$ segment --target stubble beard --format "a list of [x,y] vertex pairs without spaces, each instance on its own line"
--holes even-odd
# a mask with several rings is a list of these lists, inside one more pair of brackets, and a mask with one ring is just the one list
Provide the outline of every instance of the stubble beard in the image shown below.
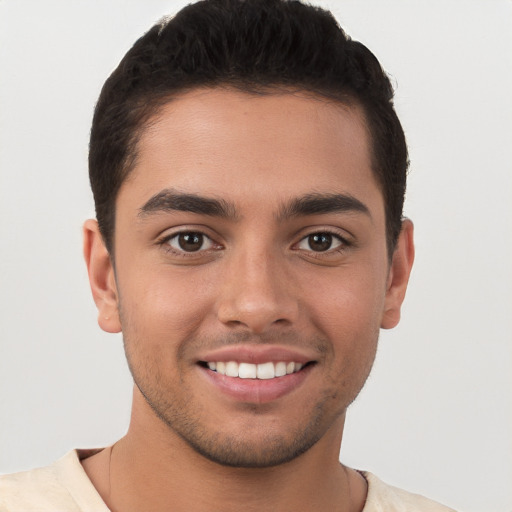
[[271,433],[262,433],[256,440],[248,439],[246,431],[235,434],[227,435],[219,431],[213,431],[207,428],[200,422],[189,417],[184,418],[172,407],[162,407],[162,403],[155,404],[146,398],[151,408],[170,430],[176,434],[184,441],[197,453],[209,460],[222,466],[242,468],[266,468],[281,465],[298,457],[308,450],[322,437],[323,433],[316,428],[320,413],[316,414],[310,423],[306,428],[298,429],[286,437]]
[[[221,430],[222,424],[217,430],[207,423],[197,407],[191,410],[191,405],[167,399],[173,394],[163,392],[162,388],[150,385],[142,375],[129,364],[135,384],[151,409],[172,433],[178,436],[197,453],[209,460],[223,466],[243,468],[260,468],[271,467],[286,463],[298,457],[308,450],[324,435],[327,428],[322,426],[325,413],[326,403],[332,397],[327,397],[321,402],[316,404],[305,425],[297,425],[294,432],[288,431],[286,436],[275,432],[271,428],[266,432],[259,432],[256,439],[248,436],[247,430],[240,429],[236,434],[226,434]],[[245,408],[256,419],[266,413],[265,405],[251,406]],[[158,372],[154,370],[150,374],[154,377]]]
[[[242,468],[267,468],[286,463],[302,455],[317,443],[345,412],[347,408],[362,388],[369,374],[373,361],[371,360],[361,382],[353,389],[353,383],[331,381],[313,408],[302,417],[302,421],[294,426],[293,432],[288,428],[285,434],[275,431],[271,425],[263,431],[248,433],[252,424],[248,421],[248,430],[241,428],[235,433],[226,433],[220,424],[216,429],[209,420],[207,411],[200,410],[202,405],[188,398],[195,396],[192,392],[186,392],[187,385],[180,376],[179,383],[179,393],[175,393],[169,386],[156,361],[152,360],[140,353],[135,357],[131,354],[130,347],[137,349],[145,344],[133,339],[128,344],[125,335],[124,344],[129,367],[136,386],[154,413],[174,435],[176,435],[197,453],[209,460],[223,466]],[[256,421],[268,412],[268,405],[247,404],[243,413]],[[343,401],[340,396],[348,397]]]
[[[250,436],[244,428],[234,433],[227,434],[221,430],[222,424],[216,430],[209,424],[208,419],[198,406],[191,402],[185,403],[181,400],[168,400],[176,395],[162,387],[161,376],[157,368],[152,368],[144,375],[133,366],[128,358],[129,365],[135,383],[144,398],[155,414],[172,433],[176,435],[197,453],[209,460],[223,466],[242,468],[266,468],[280,465],[295,459],[307,451],[321,439],[327,431],[345,411],[349,404],[344,407],[338,405],[339,410],[333,412],[333,403],[337,403],[331,387],[324,396],[313,408],[299,425],[295,425],[294,431],[287,431],[285,435],[270,428],[265,431],[259,431],[256,437]],[[247,409],[255,419],[265,414],[265,406],[251,406],[247,405]],[[156,385],[151,385],[146,376],[151,375]]]

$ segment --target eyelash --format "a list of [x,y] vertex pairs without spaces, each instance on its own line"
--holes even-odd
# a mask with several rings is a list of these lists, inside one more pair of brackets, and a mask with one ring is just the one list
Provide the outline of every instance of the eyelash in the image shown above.
[[[166,252],[171,253],[175,256],[186,258],[197,258],[213,251],[217,251],[223,248],[221,244],[216,243],[209,235],[200,230],[187,229],[167,235],[157,240],[157,244],[163,248]],[[292,246],[298,248],[294,250],[306,253],[311,257],[318,258],[324,258],[330,255],[334,255],[339,254],[345,251],[353,245],[352,243],[335,231],[326,229],[311,232],[301,237],[299,241]],[[208,240],[212,246],[205,249],[200,248],[196,251],[188,251],[173,247],[170,242],[174,239],[178,240],[180,235],[198,235],[203,237],[203,243]],[[316,235],[328,235],[335,241],[339,242],[339,245],[333,248],[329,248],[324,251],[315,251],[311,249],[301,249],[297,247],[309,238]]]
[[[215,243],[213,239],[205,233],[200,230],[186,229],[188,230],[182,230],[165,236],[157,240],[157,244],[162,247],[165,251],[174,255],[174,256],[186,258],[196,258],[203,255],[207,252],[219,250],[223,247],[219,244]],[[173,239],[179,240],[177,239],[182,235],[198,235],[203,237],[203,245],[205,241],[209,241],[212,246],[206,249],[199,248],[197,251],[186,251],[182,249],[175,248],[170,244]]]
[[337,232],[330,230],[326,229],[324,230],[320,230],[308,233],[300,239],[298,243],[294,244],[296,246],[304,242],[308,243],[308,239],[311,237],[321,235],[327,235],[332,238],[332,243],[337,241],[338,245],[334,247],[330,247],[324,251],[314,251],[310,246],[310,250],[306,249],[303,250],[312,256],[319,258],[324,257],[328,255],[338,254],[347,250],[352,244],[346,238],[342,236]]
[[[294,246],[302,259],[311,263],[316,263],[322,265],[336,264],[336,262],[340,262],[350,250],[354,247],[355,243],[341,234],[337,230],[326,228],[328,229],[319,229],[314,231],[310,231],[300,238],[299,242],[295,243]],[[315,251],[311,249],[299,249],[299,244],[307,243],[309,247],[308,238],[315,235],[328,235],[332,238],[332,242],[338,242],[338,245],[333,248],[331,247],[324,251]]]

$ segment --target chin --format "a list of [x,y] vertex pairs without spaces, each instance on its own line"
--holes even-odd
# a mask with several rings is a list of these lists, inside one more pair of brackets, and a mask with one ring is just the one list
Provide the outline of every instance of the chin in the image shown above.
[[184,410],[175,403],[171,404],[160,401],[152,401],[145,399],[153,411],[163,423],[173,437],[177,436],[198,454],[215,463],[226,467],[249,468],[266,468],[281,465],[299,457],[312,448],[325,434],[332,427],[338,424],[343,415],[343,410],[335,414],[332,402],[328,400],[316,405],[308,414],[302,417],[302,422],[297,423],[297,417],[289,422],[281,422],[277,426],[275,418],[265,417],[265,413],[253,414],[246,421],[234,422],[227,419],[225,424],[213,425],[213,416],[198,414],[183,414]]
[[320,435],[312,436],[304,433],[291,440],[269,435],[255,442],[250,442],[242,433],[238,437],[214,436],[207,439],[190,436],[184,440],[200,455],[217,464],[228,467],[245,468],[263,468],[274,467],[288,462],[300,456],[311,448],[319,439]]

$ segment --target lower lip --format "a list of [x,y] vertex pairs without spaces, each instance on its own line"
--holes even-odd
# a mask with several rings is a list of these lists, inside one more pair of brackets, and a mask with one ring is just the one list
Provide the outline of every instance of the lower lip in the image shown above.
[[199,368],[208,381],[224,394],[236,400],[251,403],[268,403],[278,399],[290,393],[299,387],[304,381],[310,373],[314,365],[308,365],[296,373],[270,379],[245,379],[226,376],[206,368],[200,366]]

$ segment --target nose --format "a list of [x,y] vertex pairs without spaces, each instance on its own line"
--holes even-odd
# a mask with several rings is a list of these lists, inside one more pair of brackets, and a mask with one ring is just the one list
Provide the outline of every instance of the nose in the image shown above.
[[278,326],[291,326],[297,321],[299,313],[299,301],[296,285],[286,268],[286,264],[283,257],[274,255],[269,251],[260,251],[250,254],[246,253],[232,258],[227,263],[222,288],[218,297],[217,317],[222,323],[230,327],[242,327],[256,334],[260,334],[271,328]]

